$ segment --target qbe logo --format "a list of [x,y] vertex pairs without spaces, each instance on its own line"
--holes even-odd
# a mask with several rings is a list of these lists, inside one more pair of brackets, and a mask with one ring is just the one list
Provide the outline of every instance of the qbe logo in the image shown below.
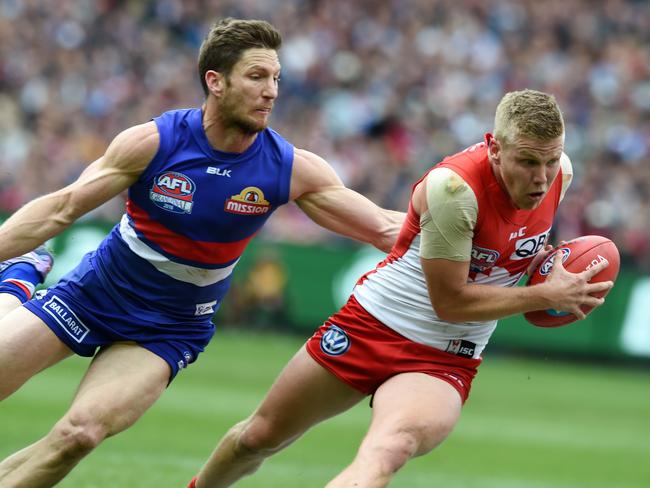
[[320,348],[325,353],[332,356],[338,356],[347,352],[351,344],[351,342],[345,331],[344,331],[339,327],[335,325],[331,325],[323,335],[320,342]]
[[544,246],[550,234],[550,227],[547,231],[533,236],[525,237],[516,241],[514,251],[509,258],[512,260],[519,260],[533,258]]

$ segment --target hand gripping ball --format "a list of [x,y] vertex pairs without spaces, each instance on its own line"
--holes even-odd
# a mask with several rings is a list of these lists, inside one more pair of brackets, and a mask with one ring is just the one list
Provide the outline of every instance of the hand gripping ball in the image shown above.
[[[552,271],[554,257],[557,252],[562,252],[563,265],[568,272],[579,273],[584,271],[604,260],[609,261],[609,266],[592,278],[589,282],[615,281],[619,271],[620,263],[620,257],[616,245],[610,240],[602,236],[589,235],[576,238],[557,247],[534,271],[528,281],[527,285],[534,285],[544,282]],[[528,312],[524,314],[525,319],[532,324],[541,327],[556,327],[568,324],[577,320],[576,315],[551,309]],[[582,310],[586,315],[593,307],[583,305]],[[608,292],[600,292],[594,296],[604,297]]]

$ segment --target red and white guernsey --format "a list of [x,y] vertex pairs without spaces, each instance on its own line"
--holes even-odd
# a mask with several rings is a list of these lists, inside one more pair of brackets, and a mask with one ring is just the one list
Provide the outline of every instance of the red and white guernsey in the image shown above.
[[[482,142],[446,159],[434,167],[423,177],[450,174],[468,188],[473,208],[471,251],[465,258],[461,252],[450,259],[470,261],[469,283],[503,286],[515,286],[535,255],[547,241],[556,210],[569,182],[572,173],[569,159],[563,155],[560,172],[539,206],[533,210],[522,210],[515,207],[507,194],[498,184],[488,159],[486,142]],[[496,320],[476,322],[453,323],[440,320],[432,307],[420,261],[420,217],[410,203],[407,216],[395,245],[386,259],[359,280],[354,291],[355,298],[370,313],[387,326],[410,340],[464,356],[479,358],[497,324]],[[445,237],[443,246],[454,240]],[[435,211],[444,211],[444,207]],[[458,351],[464,347],[464,353]]]

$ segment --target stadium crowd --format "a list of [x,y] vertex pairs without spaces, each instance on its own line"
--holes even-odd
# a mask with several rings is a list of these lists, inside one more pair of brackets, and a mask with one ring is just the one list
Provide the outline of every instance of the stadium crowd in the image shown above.
[[[281,94],[273,113],[272,126],[290,140],[327,158],[347,184],[386,208],[405,209],[411,183],[432,163],[481,139],[492,126],[492,113],[504,92],[528,87],[554,93],[564,111],[567,128],[566,152],[573,158],[575,182],[560,210],[555,240],[594,232],[614,238],[627,261],[650,271],[650,2],[627,0],[523,0],[353,0],[157,0],[60,0],[51,3],[34,0],[0,0],[0,212],[9,213],[31,198],[73,182],[88,162],[98,157],[120,129],[144,121],[168,109],[200,105],[203,96],[197,76],[195,54],[210,24],[218,17],[263,18],[275,24],[283,33]],[[315,241],[334,238],[311,224],[294,205],[277,212],[265,231],[266,238]],[[114,201],[93,212],[91,217],[117,220],[123,209],[122,201]]]

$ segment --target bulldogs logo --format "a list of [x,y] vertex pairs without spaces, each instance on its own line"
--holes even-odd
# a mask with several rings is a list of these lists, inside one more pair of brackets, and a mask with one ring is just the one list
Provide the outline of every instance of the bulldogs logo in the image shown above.
[[193,205],[193,198],[196,187],[195,183],[188,177],[182,173],[172,172],[167,172],[159,175],[154,179],[154,183],[149,195],[152,202],[159,207],[165,210],[175,213],[184,213],[191,214]]
[[351,344],[351,342],[345,331],[337,326],[332,324],[323,335],[320,342],[320,348],[325,353],[332,356],[338,356],[347,352]]

